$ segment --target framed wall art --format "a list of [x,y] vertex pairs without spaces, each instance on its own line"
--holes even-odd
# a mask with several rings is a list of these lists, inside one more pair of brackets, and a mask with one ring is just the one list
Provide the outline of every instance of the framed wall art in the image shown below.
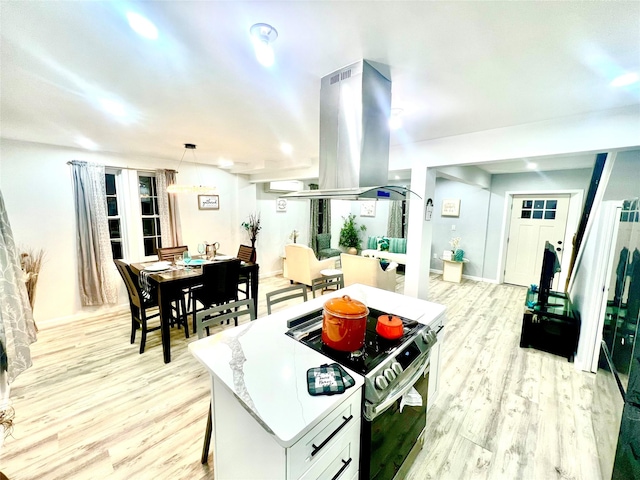
[[287,210],[287,200],[283,198],[278,198],[276,201],[276,212],[286,212]]
[[374,201],[362,201],[360,205],[361,209],[360,216],[369,217],[375,217],[376,207],[376,202]]
[[442,203],[442,210],[441,215],[444,217],[459,217],[460,207],[460,199],[444,199]]
[[198,208],[201,210],[219,210],[219,195],[198,195]]

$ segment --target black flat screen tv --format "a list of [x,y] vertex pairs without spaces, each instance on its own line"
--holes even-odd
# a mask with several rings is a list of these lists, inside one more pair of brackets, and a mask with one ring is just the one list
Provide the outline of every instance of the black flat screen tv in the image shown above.
[[546,241],[543,253],[543,257],[541,273],[538,291],[537,306],[542,309],[550,305],[548,304],[549,294],[551,290],[555,274],[560,271],[560,263],[557,255],[555,249],[552,244]]

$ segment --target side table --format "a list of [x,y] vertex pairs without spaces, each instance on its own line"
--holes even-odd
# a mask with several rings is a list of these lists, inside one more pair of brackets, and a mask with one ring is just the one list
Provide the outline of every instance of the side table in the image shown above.
[[464,263],[468,263],[468,259],[463,259],[463,261],[456,261],[452,260],[442,259],[443,263],[443,280],[446,281],[457,283],[461,282]]

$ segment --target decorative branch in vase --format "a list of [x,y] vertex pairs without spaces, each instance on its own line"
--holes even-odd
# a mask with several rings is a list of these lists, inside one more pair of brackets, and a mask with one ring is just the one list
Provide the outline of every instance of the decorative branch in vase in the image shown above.
[[[33,312],[35,301],[36,288],[39,274],[42,266],[45,254],[43,249],[34,250],[30,249],[27,249],[20,255],[21,267],[25,275],[25,282],[30,305]],[[36,332],[38,330],[36,324]]]
[[458,262],[462,262],[464,258],[464,250],[460,249],[459,246],[461,241],[461,237],[453,237],[449,242],[452,248],[451,253],[452,251],[452,258],[453,260]]
[[251,241],[251,246],[254,252],[254,257],[251,261],[255,262],[255,246],[257,239],[258,234],[262,228],[261,223],[260,212],[249,215],[248,221],[242,222],[241,226],[245,229],[249,237],[250,243]]
[[289,237],[293,242],[293,243],[297,243],[297,239],[299,235],[299,231],[296,229],[294,229],[291,233]]

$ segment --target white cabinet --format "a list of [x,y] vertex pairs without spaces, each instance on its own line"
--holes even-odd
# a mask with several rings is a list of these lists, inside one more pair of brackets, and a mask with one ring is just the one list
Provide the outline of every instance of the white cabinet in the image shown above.
[[331,411],[290,447],[286,448],[280,445],[269,431],[251,414],[241,404],[235,396],[214,375],[213,380],[213,407],[212,411],[213,427],[212,445],[216,480],[261,479],[303,480],[334,478],[348,480],[358,473],[361,414],[361,388],[354,387],[344,393],[344,401]]

